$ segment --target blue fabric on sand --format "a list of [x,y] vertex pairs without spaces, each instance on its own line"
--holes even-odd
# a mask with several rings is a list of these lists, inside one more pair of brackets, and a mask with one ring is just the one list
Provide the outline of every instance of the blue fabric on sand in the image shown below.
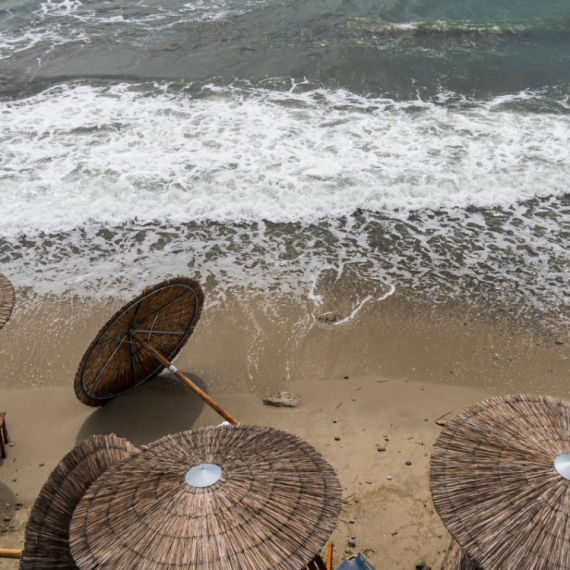
[[345,560],[336,570],[375,570],[373,566],[360,554],[356,556],[352,556]]

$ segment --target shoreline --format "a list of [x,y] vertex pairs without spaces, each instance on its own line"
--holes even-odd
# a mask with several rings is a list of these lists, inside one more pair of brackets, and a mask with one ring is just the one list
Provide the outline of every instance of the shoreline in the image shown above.
[[[206,303],[195,331],[175,360],[178,367],[202,379],[204,384],[217,392],[246,392],[262,396],[272,390],[285,390],[292,381],[303,379],[336,379],[347,375],[376,376],[482,389],[525,392],[539,389],[559,398],[570,395],[566,385],[570,364],[570,315],[522,311],[519,306],[493,301],[476,305],[452,300],[445,304],[434,304],[401,288],[376,301],[363,303],[370,294],[368,284],[355,283],[327,287],[325,299],[318,306],[312,299],[267,293],[250,293],[240,290],[228,291],[222,296],[205,288]],[[84,352],[105,322],[125,303],[123,297],[24,296],[18,291],[12,318],[0,333],[0,363],[3,372],[0,389],[70,386]]]

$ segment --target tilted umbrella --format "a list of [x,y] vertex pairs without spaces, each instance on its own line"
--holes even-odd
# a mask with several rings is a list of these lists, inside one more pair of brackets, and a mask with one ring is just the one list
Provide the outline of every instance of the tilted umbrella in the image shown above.
[[20,570],[49,570],[53,569],[70,570],[77,568],[69,551],[69,529],[74,510],[85,492],[96,479],[111,466],[119,462],[138,450],[126,440],[113,435],[107,436],[92,436],[79,444],[61,460],[49,476],[33,506],[25,530],[24,551],[11,551],[13,558],[21,556]]
[[10,318],[15,302],[15,294],[14,289],[11,283],[4,275],[0,274],[0,330],[7,323]]
[[157,375],[166,367],[233,425],[239,423],[171,364],[173,360],[191,335],[200,317],[204,299],[203,291],[196,281],[183,277],[177,277],[148,288],[140,295],[117,312],[100,331],[84,355],[75,377],[75,393],[80,401],[91,406],[101,406],[111,399],[132,389]]
[[218,427],[187,431],[158,440],[102,476],[87,492],[76,509],[70,530],[71,552],[80,570],[100,570],[144,568],[148,570],[175,568],[179,570],[200,569],[223,569],[259,570],[273,568],[296,570],[310,563],[326,542],[336,525],[341,506],[341,488],[334,470],[311,446],[296,436],[272,428],[222,425]]
[[489,399],[471,407],[458,417],[447,423],[437,440],[431,460],[431,491],[435,507],[450,533],[477,563],[487,570],[514,568],[518,570],[569,570],[570,563],[570,404],[554,398],[538,396],[510,396]]

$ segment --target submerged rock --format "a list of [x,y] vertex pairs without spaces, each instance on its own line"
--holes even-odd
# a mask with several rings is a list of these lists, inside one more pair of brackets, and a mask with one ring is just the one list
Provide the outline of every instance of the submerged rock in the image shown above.
[[291,392],[279,392],[266,396],[263,400],[263,405],[270,405],[278,407],[295,407],[301,404],[301,400],[299,396]]
[[342,314],[329,312],[330,313],[324,313],[317,316],[317,320],[320,322],[328,324],[334,324],[344,319],[344,317]]

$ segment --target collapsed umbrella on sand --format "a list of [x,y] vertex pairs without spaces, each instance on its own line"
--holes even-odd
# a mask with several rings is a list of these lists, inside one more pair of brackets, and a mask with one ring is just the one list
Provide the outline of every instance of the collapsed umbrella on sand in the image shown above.
[[76,568],[69,549],[69,529],[74,510],[85,492],[96,479],[112,465],[124,459],[138,450],[126,440],[113,435],[107,436],[92,436],[78,445],[62,459],[50,475],[34,504],[26,527],[24,550],[0,550],[0,557],[21,558],[20,570],[45,570],[57,568],[72,570]]
[[239,423],[177,369],[171,363],[191,335],[200,317],[204,299],[203,291],[196,281],[183,277],[177,277],[148,288],[140,295],[118,311],[100,331],[83,357],[75,378],[75,392],[79,400],[90,406],[101,406],[111,399],[132,389],[159,374],[166,367],[231,424]]
[[187,431],[160,439],[106,472],[90,488],[76,508],[70,530],[71,552],[80,570],[138,568],[153,570],[175,567],[180,570],[225,568],[298,570],[311,562],[323,546],[336,526],[341,506],[341,487],[335,472],[316,450],[296,436],[272,428],[226,425]]
[[570,404],[555,398],[538,396],[509,396],[489,399],[471,407],[458,417],[447,423],[437,440],[431,460],[431,491],[435,507],[450,533],[475,561],[487,570],[514,568],[521,570],[570,570]]
[[4,275],[0,274],[0,330],[7,323],[11,316],[15,301],[15,294],[14,289],[11,283]]

